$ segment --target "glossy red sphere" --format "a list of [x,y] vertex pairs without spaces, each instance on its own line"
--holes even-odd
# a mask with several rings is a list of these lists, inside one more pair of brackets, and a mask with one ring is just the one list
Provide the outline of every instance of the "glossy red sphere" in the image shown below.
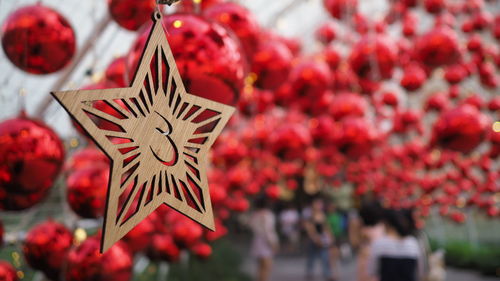
[[84,218],[96,218],[101,217],[104,213],[106,198],[109,175],[109,166],[104,164],[96,163],[94,165],[79,169],[71,173],[68,177],[66,182],[67,188],[67,196],[68,204],[75,213]]
[[445,112],[441,115],[434,125],[433,130],[433,134],[431,142],[447,149],[459,151],[465,153],[471,152],[475,148],[485,139],[489,123],[488,118],[475,107],[468,104],[464,104]]
[[205,243],[199,243],[194,246],[191,250],[196,257],[200,259],[204,260],[208,259],[211,255],[212,254],[212,250],[211,246]]
[[203,16],[208,19],[212,20],[219,23],[233,32],[237,36],[248,59],[251,60],[254,53],[257,49],[259,43],[260,27],[253,15],[248,9],[234,2],[227,2],[214,5],[203,11]]
[[108,8],[110,14],[117,24],[126,29],[134,31],[138,30],[140,27],[150,20],[155,9],[156,5],[156,0],[143,0],[139,1],[133,0],[108,0]]
[[[168,33],[167,38],[171,48],[186,89],[189,93],[223,103],[233,105],[237,102],[245,78],[244,57],[238,42],[225,28],[214,22],[210,22],[198,16],[191,14],[172,14],[164,18],[163,23]],[[132,77],[135,72],[149,33],[149,27],[135,41],[128,57],[128,67]]]
[[366,155],[370,153],[377,140],[378,135],[374,126],[370,121],[364,118],[347,118],[340,123],[341,127],[340,134],[337,135],[335,141],[338,150],[349,157],[356,158]]
[[354,14],[357,10],[357,0],[323,0],[323,3],[327,11],[334,17],[338,19],[341,19],[347,16]]
[[370,80],[387,79],[392,77],[393,70],[396,64],[397,58],[397,50],[395,44],[391,40],[386,37],[380,36],[373,36],[369,35],[364,37],[356,44],[352,48],[349,58],[349,63],[353,71],[361,78]]
[[17,275],[17,273],[15,269],[11,264],[6,261],[0,260],[0,280],[5,281],[18,281],[19,279]]
[[419,38],[415,44],[415,56],[420,62],[429,67],[436,67],[458,63],[461,57],[457,34],[451,29],[445,26],[440,27],[436,27]]
[[334,119],[339,120],[349,116],[355,116],[360,117],[364,116],[366,111],[368,107],[368,104],[365,98],[359,94],[346,92],[334,96],[330,108],[330,112]]
[[98,237],[90,237],[77,247],[72,248],[68,254],[65,272],[65,280],[70,281],[127,281],[131,280],[133,261],[131,254],[127,248],[123,243],[119,242],[114,245],[103,254],[99,254],[100,240]]
[[75,53],[76,45],[75,33],[66,19],[56,11],[39,4],[23,7],[11,13],[2,25],[2,43],[3,49],[8,59],[16,66],[24,71],[34,74],[47,74],[55,72],[61,69],[69,63]]
[[68,251],[72,245],[73,239],[72,233],[63,225],[50,220],[35,226],[28,232],[23,244],[23,253],[26,260],[31,267],[44,273],[50,280],[61,280],[62,267],[66,261]]
[[22,117],[7,120],[0,123],[0,210],[21,210],[32,206],[44,198],[47,192],[52,186],[61,169],[64,159],[64,149],[61,141],[54,131],[39,121]]
[[258,50],[254,54],[252,59],[251,70],[256,76],[255,79],[255,86],[264,89],[274,90],[283,84],[287,79],[291,69],[293,56],[289,49],[281,41],[267,41],[260,45]]
[[127,62],[126,64],[127,59],[124,55],[113,60],[108,66],[105,72],[105,80],[110,81],[118,87],[125,87],[129,86],[130,77],[125,77],[128,76],[127,66]]

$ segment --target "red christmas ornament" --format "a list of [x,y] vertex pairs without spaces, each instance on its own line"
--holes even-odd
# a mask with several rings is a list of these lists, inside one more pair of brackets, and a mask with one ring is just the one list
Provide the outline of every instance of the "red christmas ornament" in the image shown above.
[[112,17],[115,21],[118,24],[122,27],[132,31],[136,31],[147,22],[149,21],[154,10],[156,6],[156,0],[144,0],[140,1],[132,0],[108,0],[108,4],[109,12]]
[[348,118],[342,121],[340,134],[336,138],[335,142],[339,151],[348,156],[353,158],[357,158],[369,154],[378,137],[373,124],[364,118]]
[[[167,37],[186,89],[189,93],[233,106],[237,101],[243,85],[245,75],[244,66],[244,60],[241,49],[236,39],[231,36],[227,30],[215,22],[211,22],[192,14],[172,14],[164,18],[163,22],[167,33]],[[136,40],[128,56],[128,67],[132,78],[150,32],[148,27]]]
[[432,14],[437,14],[441,12],[446,7],[446,3],[445,0],[424,0],[424,6],[427,11],[428,12]]
[[330,112],[334,119],[340,120],[346,117],[352,116],[363,117],[368,107],[368,104],[364,97],[358,94],[349,92],[347,93],[342,93],[338,95],[335,95],[331,103]]
[[209,258],[211,256],[212,252],[212,248],[208,244],[204,243],[200,243],[196,245],[195,245],[191,250],[196,257],[200,259],[205,260]]
[[485,139],[488,126],[488,118],[475,107],[468,104],[464,104],[445,112],[441,115],[434,125],[431,143],[439,145],[447,149],[468,153],[478,146]]
[[280,187],[277,185],[271,185],[265,189],[265,193],[267,197],[274,200],[278,199],[281,193],[280,191]]
[[96,163],[92,166],[89,166],[75,171],[70,174],[67,179],[67,194],[68,204],[75,213],[84,218],[96,218],[101,217],[104,213],[109,175],[109,166],[105,164]]
[[26,6],[19,9],[10,14],[2,26],[2,45],[7,58],[15,65],[24,71],[34,74],[47,74],[55,72],[61,69],[69,63],[75,52],[76,45],[74,31],[66,19],[56,11],[37,3],[36,5]]
[[151,218],[148,216],[123,237],[122,241],[124,242],[133,253],[136,253],[146,249],[151,242],[155,229],[154,223]]
[[66,261],[67,254],[73,242],[73,235],[65,226],[56,222],[50,220],[37,225],[28,232],[23,244],[23,253],[26,260],[31,267],[44,273],[50,280],[60,280],[63,265]]
[[175,225],[174,224],[172,232],[172,236],[177,245],[184,248],[188,248],[194,245],[203,235],[203,231],[200,225],[190,220],[184,219]]
[[292,66],[292,61],[293,57],[292,54],[287,46],[281,42],[276,40],[266,42],[260,45],[258,50],[255,53],[252,59],[251,71],[256,75],[255,80],[255,86],[264,89],[274,90],[283,84],[287,79]]
[[411,64],[405,68],[401,82],[400,82],[402,87],[409,91],[415,91],[421,88],[422,86],[425,82],[427,78],[426,72],[419,65],[415,64]]
[[5,261],[1,260],[0,261],[0,280],[5,281],[19,281],[16,270],[15,269],[11,264]]
[[352,69],[360,78],[372,80],[383,79],[387,79],[392,77],[393,70],[395,66],[397,57],[397,51],[393,42],[392,42],[386,37],[380,36],[365,36],[353,47],[349,59],[349,63]]
[[209,8],[214,5],[221,3],[222,3],[226,0],[204,0],[199,2],[191,1],[182,1],[177,4],[179,13],[180,12],[187,13],[197,13],[196,8],[198,4],[200,9],[202,11]]
[[324,0],[323,3],[327,11],[334,17],[338,19],[341,19],[357,12],[357,0]]
[[70,250],[67,257],[65,276],[67,281],[126,281],[131,280],[133,260],[131,254],[123,243],[119,242],[114,245],[103,254],[99,254],[100,240],[98,237],[90,237],[79,246]]
[[390,92],[384,92],[382,96],[382,102],[386,105],[393,107],[395,107],[398,105],[399,101],[397,94],[389,91]]
[[115,59],[110,63],[105,72],[105,80],[110,81],[118,87],[127,87],[129,83],[127,82],[131,79],[129,78],[125,79],[128,74],[127,69],[127,62],[126,64],[127,59],[124,55]]
[[451,84],[457,84],[463,81],[468,75],[469,74],[466,67],[464,65],[460,64],[456,64],[450,66],[445,69],[445,79]]
[[459,47],[457,34],[450,28],[445,26],[441,26],[433,29],[419,38],[416,42],[415,49],[417,59],[428,67],[436,67],[458,63],[461,57],[461,52]]
[[109,160],[105,154],[101,151],[95,147],[91,146],[84,148],[80,149],[74,153],[66,163],[65,165],[65,169],[71,172],[71,171],[80,170],[91,166],[103,164],[109,164]]
[[32,206],[42,200],[53,183],[60,171],[64,160],[64,149],[61,141],[54,131],[39,121],[33,120],[22,116],[18,118],[7,120],[0,123],[0,210],[21,210]]
[[334,71],[338,69],[342,60],[342,58],[339,52],[336,48],[332,47],[327,47],[320,53],[320,57],[329,65],[330,69],[330,70]]
[[440,111],[447,108],[449,103],[448,95],[446,93],[442,92],[439,92],[435,93],[427,99],[425,107],[425,111],[434,110]]
[[315,38],[320,42],[326,45],[333,41],[336,37],[337,32],[337,28],[335,23],[331,21],[330,21],[323,24],[316,30],[315,34]]
[[244,7],[233,2],[227,2],[214,5],[203,11],[203,16],[208,19],[212,20],[221,24],[233,32],[238,38],[247,57],[250,60],[256,50],[259,43],[260,27],[257,21],[249,10]]
[[157,234],[153,236],[150,245],[146,252],[148,257],[153,260],[160,260],[170,262],[175,262],[179,260],[180,256],[180,250],[176,244],[171,236],[167,234]]

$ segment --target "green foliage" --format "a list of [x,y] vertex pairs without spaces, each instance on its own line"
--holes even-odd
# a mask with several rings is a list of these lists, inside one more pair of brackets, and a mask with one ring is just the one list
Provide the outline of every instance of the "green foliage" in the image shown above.
[[194,258],[189,259],[188,263],[171,265],[167,281],[211,281],[215,280],[220,281],[249,281],[250,277],[241,271],[241,267],[243,260],[239,252],[236,251],[229,241],[222,240],[213,244],[213,254],[208,260],[204,261]]
[[[500,271],[500,245],[492,245],[484,244],[476,246],[464,241],[450,241],[441,246],[446,250],[445,260],[446,258],[446,264],[450,266],[475,270],[479,271],[486,275],[497,275]],[[439,245],[435,241],[431,241],[431,248],[436,249]]]

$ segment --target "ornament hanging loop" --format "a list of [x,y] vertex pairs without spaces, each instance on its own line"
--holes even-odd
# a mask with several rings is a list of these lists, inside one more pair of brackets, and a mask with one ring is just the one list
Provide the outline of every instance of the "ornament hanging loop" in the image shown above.
[[158,21],[162,19],[162,14],[160,10],[158,9],[157,9],[153,12],[152,17],[153,21]]

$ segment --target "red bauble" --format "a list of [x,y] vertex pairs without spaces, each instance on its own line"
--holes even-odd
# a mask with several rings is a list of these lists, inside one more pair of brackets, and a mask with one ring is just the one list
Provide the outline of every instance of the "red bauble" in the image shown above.
[[[230,35],[227,30],[215,22],[211,22],[192,14],[172,14],[164,18],[163,22],[167,32],[167,38],[171,48],[186,89],[191,94],[199,96],[230,105],[234,105],[237,101],[243,85],[245,75],[244,66],[244,58],[240,47],[236,39]],[[136,40],[128,56],[128,66],[132,78],[135,72],[147,39],[149,35],[149,27]]]
[[363,117],[368,107],[368,104],[364,97],[355,93],[347,93],[342,93],[338,95],[335,95],[331,103],[330,112],[335,120],[342,120],[344,117],[353,116]]
[[12,63],[24,71],[34,74],[47,74],[55,72],[61,69],[69,63],[75,52],[76,44],[74,31],[66,19],[55,10],[37,4],[18,9],[9,15],[2,27],[2,45],[6,55]]
[[425,111],[434,110],[440,111],[447,108],[449,103],[448,95],[446,93],[442,92],[439,92],[435,93],[427,99],[425,107]]
[[382,36],[371,36],[369,35],[362,38],[352,49],[349,59],[349,63],[352,69],[360,78],[372,80],[387,79],[392,77],[393,70],[396,64],[397,54],[397,50],[394,43],[386,37]]
[[327,11],[334,17],[338,19],[341,19],[345,17],[353,14],[356,13],[357,9],[357,0],[324,0],[323,3]]
[[415,47],[416,57],[419,61],[429,67],[436,67],[458,63],[461,57],[457,34],[450,28],[445,26],[441,26],[433,29],[419,38],[416,43]]
[[70,174],[67,179],[67,194],[68,204],[75,213],[84,218],[96,218],[101,217],[104,213],[106,198],[109,175],[109,166],[104,164],[96,163],[92,166],[89,166],[75,171]]
[[80,170],[87,167],[96,165],[105,164],[109,164],[109,160],[105,154],[101,151],[95,147],[92,146],[80,149],[74,153],[66,163],[64,168],[69,171]]
[[64,149],[61,141],[54,131],[41,122],[23,117],[7,120],[0,123],[0,210],[20,210],[31,207],[45,197],[45,195],[53,183],[60,171],[64,160]]
[[139,1],[133,0],[108,0],[108,4],[109,12],[112,17],[120,26],[129,30],[136,31],[143,25],[150,20],[153,12],[156,6],[156,0],[143,0]]
[[79,246],[70,250],[68,254],[66,266],[65,275],[67,281],[126,281],[131,280],[133,260],[131,254],[127,248],[123,243],[119,242],[114,245],[103,254],[99,254],[100,240],[98,237],[91,237],[86,240]]
[[191,249],[191,250],[195,256],[199,258],[200,259],[205,260],[209,258],[211,256],[212,252],[212,248],[208,244],[204,243],[200,243],[196,245]]
[[274,200],[278,199],[281,193],[280,191],[280,187],[277,185],[271,185],[265,189],[265,193],[267,197]]
[[[337,70],[342,60],[341,54],[340,53],[336,48],[332,47],[327,47],[321,52],[320,57],[325,60],[325,61],[329,66],[332,71],[333,71]],[[333,82],[336,84],[337,80]]]
[[129,232],[123,237],[122,241],[126,243],[129,249],[134,253],[141,251],[146,249],[151,242],[152,237],[155,230],[155,225],[151,218],[148,216],[137,225]]
[[118,87],[127,87],[129,83],[130,79],[131,78],[125,79],[127,74],[128,76],[127,67],[127,62],[126,64],[127,59],[124,55],[113,60],[108,66],[105,72],[105,79],[112,82]]
[[37,225],[28,232],[23,245],[23,253],[26,260],[31,267],[44,273],[50,280],[60,280],[63,265],[66,261],[67,254],[73,242],[73,235],[65,226],[56,222],[50,220]]
[[400,83],[402,87],[409,91],[415,91],[421,88],[422,86],[425,82],[427,78],[427,77],[426,73],[422,67],[417,64],[411,64],[405,68],[402,79],[401,79]]
[[461,64],[456,64],[450,66],[445,69],[445,78],[449,84],[457,84],[463,81],[468,75],[469,74],[467,70],[466,66],[465,66]]
[[17,281],[19,280],[15,268],[9,263],[5,261],[1,260],[0,261],[0,280],[3,281]]
[[397,94],[393,92],[389,91],[388,92],[384,92],[382,96],[382,100],[383,104],[393,107],[395,107],[399,104],[399,100]]
[[485,139],[488,126],[488,118],[475,107],[468,104],[464,104],[445,112],[441,115],[434,125],[431,143],[443,146],[441,147],[466,153],[471,151],[479,145]]
[[306,149],[312,142],[312,138],[308,129],[304,124],[296,123],[297,124],[287,123],[279,127],[274,131],[269,140],[270,147],[276,156],[289,159],[300,158],[304,155]]
[[287,79],[292,66],[292,61],[293,57],[288,47],[282,42],[274,40],[266,42],[260,45],[258,50],[255,53],[252,60],[251,70],[256,76],[255,85],[260,88],[265,89],[274,90],[283,84]]
[[373,124],[364,118],[347,118],[341,122],[341,130],[335,141],[339,151],[350,157],[355,158],[369,154],[375,143],[378,137]]
[[217,22],[229,29],[237,36],[248,59],[250,60],[253,54],[256,50],[259,43],[260,29],[259,24],[250,11],[244,7],[233,2],[227,2],[214,5],[203,11],[203,14],[206,18]]
[[[177,11],[185,13],[197,13],[196,9],[197,3],[194,2],[196,1],[182,1],[177,4]],[[203,11],[209,8],[214,5],[221,3],[222,3],[226,0],[202,0],[204,1],[200,1],[199,6],[200,10]]]
[[183,220],[173,226],[172,234],[173,238],[177,245],[181,247],[188,248],[194,245],[203,235],[203,231],[200,225],[186,218],[181,219]]
[[318,104],[323,96],[324,96],[331,85],[331,77],[332,75],[328,65],[322,61],[313,61],[306,60],[296,65],[292,70],[289,79],[290,93],[293,99],[285,101],[285,103],[290,102],[294,103],[304,111],[312,112],[318,110]]
[[445,0],[424,0],[424,5],[427,12],[434,14],[440,13],[446,7],[446,3]]
[[180,256],[180,250],[176,244],[171,236],[166,234],[157,234],[153,236],[153,237],[149,246],[146,253],[149,258],[153,260],[160,260],[170,262],[175,262],[179,260]]
[[315,34],[315,38],[320,42],[324,44],[328,44],[334,40],[336,38],[337,30],[336,24],[330,21],[323,24],[316,30]]

